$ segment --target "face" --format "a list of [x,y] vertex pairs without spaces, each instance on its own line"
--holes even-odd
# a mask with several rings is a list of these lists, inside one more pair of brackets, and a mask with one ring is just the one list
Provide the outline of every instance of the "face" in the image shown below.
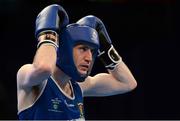
[[79,73],[83,75],[87,74],[90,69],[91,69],[92,61],[93,61],[92,58],[93,49],[92,48],[88,46],[83,44],[78,44],[80,45],[76,45],[73,49],[73,56],[75,65]]

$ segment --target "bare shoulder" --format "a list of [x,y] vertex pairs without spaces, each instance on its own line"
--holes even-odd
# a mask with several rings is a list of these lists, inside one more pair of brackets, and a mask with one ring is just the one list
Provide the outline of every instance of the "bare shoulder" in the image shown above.
[[17,73],[17,86],[20,86],[23,82],[25,80],[25,76],[31,68],[32,64],[26,64],[22,66],[21,66]]
[[80,82],[79,84],[83,92],[85,91],[93,85],[93,77],[89,76],[85,79],[85,81],[84,82]]
[[84,82],[79,83],[80,86],[83,92],[83,95],[86,96],[97,96],[96,94],[99,89],[101,89],[101,84],[102,86],[104,82],[102,80],[106,78],[107,80],[108,76],[106,75],[109,75],[105,73],[101,73],[99,74],[98,74],[94,76],[88,76],[85,80]]

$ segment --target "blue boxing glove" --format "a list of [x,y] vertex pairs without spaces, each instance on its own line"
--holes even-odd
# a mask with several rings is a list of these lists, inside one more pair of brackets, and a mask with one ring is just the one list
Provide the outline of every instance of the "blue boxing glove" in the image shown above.
[[[63,7],[59,5],[56,4],[50,5],[43,9],[38,15],[36,19],[36,23],[35,36],[38,40],[41,35],[46,35],[42,37],[45,40],[49,40],[44,43],[58,44],[57,43],[58,34],[60,31],[60,29],[64,27],[68,24],[69,24],[69,19],[68,15]],[[39,42],[38,47],[43,43],[41,43]]]
[[78,24],[88,26],[93,28],[97,30],[99,36],[100,46],[100,47],[98,51],[98,56],[103,63],[107,69],[113,70],[117,64],[121,62],[122,60],[121,56],[119,55],[115,49],[112,44],[112,42],[108,34],[104,24],[103,23],[100,19],[95,16],[91,15],[87,15],[89,16],[86,16],[82,18],[78,21],[77,22]]

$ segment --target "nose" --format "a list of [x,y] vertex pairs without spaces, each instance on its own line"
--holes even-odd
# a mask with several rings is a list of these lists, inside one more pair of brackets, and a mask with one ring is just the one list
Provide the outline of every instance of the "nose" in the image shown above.
[[86,50],[85,57],[85,61],[88,61],[88,63],[92,61],[92,54],[91,49],[87,49],[89,50]]

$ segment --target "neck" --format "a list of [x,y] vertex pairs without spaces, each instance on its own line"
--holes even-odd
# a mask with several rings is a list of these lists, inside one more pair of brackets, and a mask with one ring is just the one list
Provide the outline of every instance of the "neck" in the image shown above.
[[62,89],[64,90],[69,83],[69,81],[71,78],[67,75],[60,69],[57,67],[56,66],[55,70],[54,70],[52,75],[55,80]]

